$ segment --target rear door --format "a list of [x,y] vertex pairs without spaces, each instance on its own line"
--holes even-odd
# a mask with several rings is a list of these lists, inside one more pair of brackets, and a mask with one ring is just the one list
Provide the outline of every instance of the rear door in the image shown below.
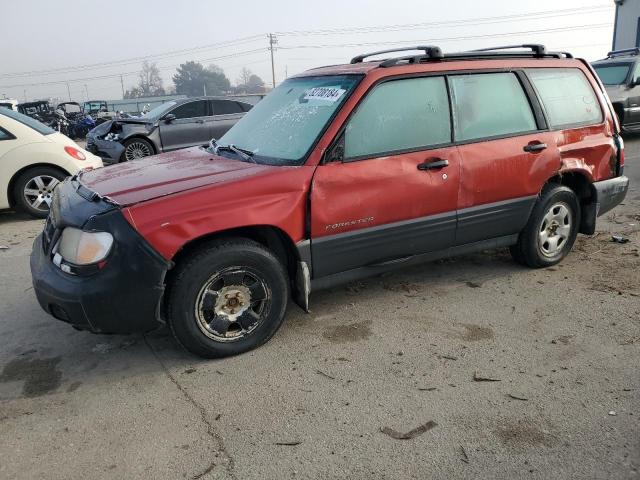
[[206,122],[209,116],[209,105],[207,100],[196,100],[179,105],[168,113],[175,115],[176,118],[170,122],[161,119],[159,125],[161,141],[163,146],[163,151],[167,151],[199,145],[207,144],[210,139],[208,125]]
[[551,134],[547,131],[542,111],[536,102],[531,102],[527,90],[532,97],[534,92],[522,72],[489,72],[454,75],[448,77],[452,101],[454,124],[454,136],[461,157],[459,202],[458,207],[458,225],[455,244],[461,245],[487,239],[516,234],[524,227],[541,186],[558,168],[558,152]]
[[459,156],[451,141],[451,125],[446,83],[444,76],[388,80],[373,87],[355,109],[335,141],[330,156],[340,158],[317,167],[311,191],[311,247],[314,278],[378,263],[398,260],[408,256],[448,248],[455,239],[456,207],[459,184]]
[[212,107],[213,115],[208,121],[208,125],[210,138],[214,138],[218,139],[232,127],[244,114],[244,110],[239,102],[228,100],[215,99],[210,101]]

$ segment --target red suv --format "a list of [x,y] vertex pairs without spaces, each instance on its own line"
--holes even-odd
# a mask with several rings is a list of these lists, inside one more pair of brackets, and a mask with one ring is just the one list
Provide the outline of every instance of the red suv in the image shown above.
[[[628,190],[620,128],[603,87],[587,62],[564,52],[549,52],[540,44],[477,51],[445,54],[437,47],[416,47],[358,56],[349,64],[313,69],[284,81],[219,140],[197,147],[84,173],[68,179],[58,188],[44,231],[35,241],[31,261],[34,288],[40,304],[49,314],[80,329],[106,333],[145,332],[167,322],[179,342],[190,351],[207,358],[242,353],[267,341],[281,325],[290,296],[306,310],[311,291],[407,265],[488,248],[509,247],[516,261],[534,268],[556,264],[568,254],[578,233],[593,234],[597,217],[621,202]],[[364,59],[406,50],[421,53],[371,61]]]

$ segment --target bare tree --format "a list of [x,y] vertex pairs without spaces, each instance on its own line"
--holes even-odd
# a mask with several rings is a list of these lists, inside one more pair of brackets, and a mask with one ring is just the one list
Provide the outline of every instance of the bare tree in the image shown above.
[[243,67],[241,71],[239,76],[236,81],[237,85],[241,86],[242,85],[247,85],[249,84],[252,73],[247,67]]
[[146,60],[142,63],[141,71],[138,76],[138,85],[131,88],[125,93],[125,98],[134,98],[148,96],[164,95],[165,93],[163,86],[163,82],[158,68],[156,63],[151,63]]

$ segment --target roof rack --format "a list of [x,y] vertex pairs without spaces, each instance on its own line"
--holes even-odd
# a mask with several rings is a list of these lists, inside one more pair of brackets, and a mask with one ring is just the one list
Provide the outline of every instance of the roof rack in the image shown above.
[[618,50],[614,50],[607,53],[607,58],[611,58],[621,56],[636,56],[640,54],[640,49],[639,47],[636,47],[632,48]]
[[412,47],[406,47],[390,49],[372,52],[365,54],[359,55],[351,59],[350,63],[353,64],[358,63],[362,63],[365,58],[378,55],[389,53],[408,51],[421,50],[425,52],[425,55],[420,58],[428,58],[439,59],[443,58],[442,50],[436,46],[414,46]]
[[443,54],[439,46],[415,46],[384,50],[363,54],[355,57],[351,59],[351,64],[361,63],[368,57],[375,56],[387,53],[421,50],[425,52],[424,55],[417,55],[398,57],[386,59],[380,62],[379,66],[383,68],[392,66],[404,62],[411,64],[414,63],[419,63],[431,60],[439,60],[501,58],[520,58],[524,57],[533,58],[573,58],[571,53],[562,51],[554,52],[548,51],[544,45],[538,44],[523,44],[519,45],[510,45],[478,49],[469,51],[457,52]]

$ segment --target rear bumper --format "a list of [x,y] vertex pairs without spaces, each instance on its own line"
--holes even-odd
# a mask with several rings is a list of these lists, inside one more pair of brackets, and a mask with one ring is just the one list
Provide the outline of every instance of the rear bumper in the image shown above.
[[596,202],[596,216],[600,216],[612,209],[623,201],[627,193],[629,185],[629,179],[625,176],[621,176],[593,183],[597,195]]

